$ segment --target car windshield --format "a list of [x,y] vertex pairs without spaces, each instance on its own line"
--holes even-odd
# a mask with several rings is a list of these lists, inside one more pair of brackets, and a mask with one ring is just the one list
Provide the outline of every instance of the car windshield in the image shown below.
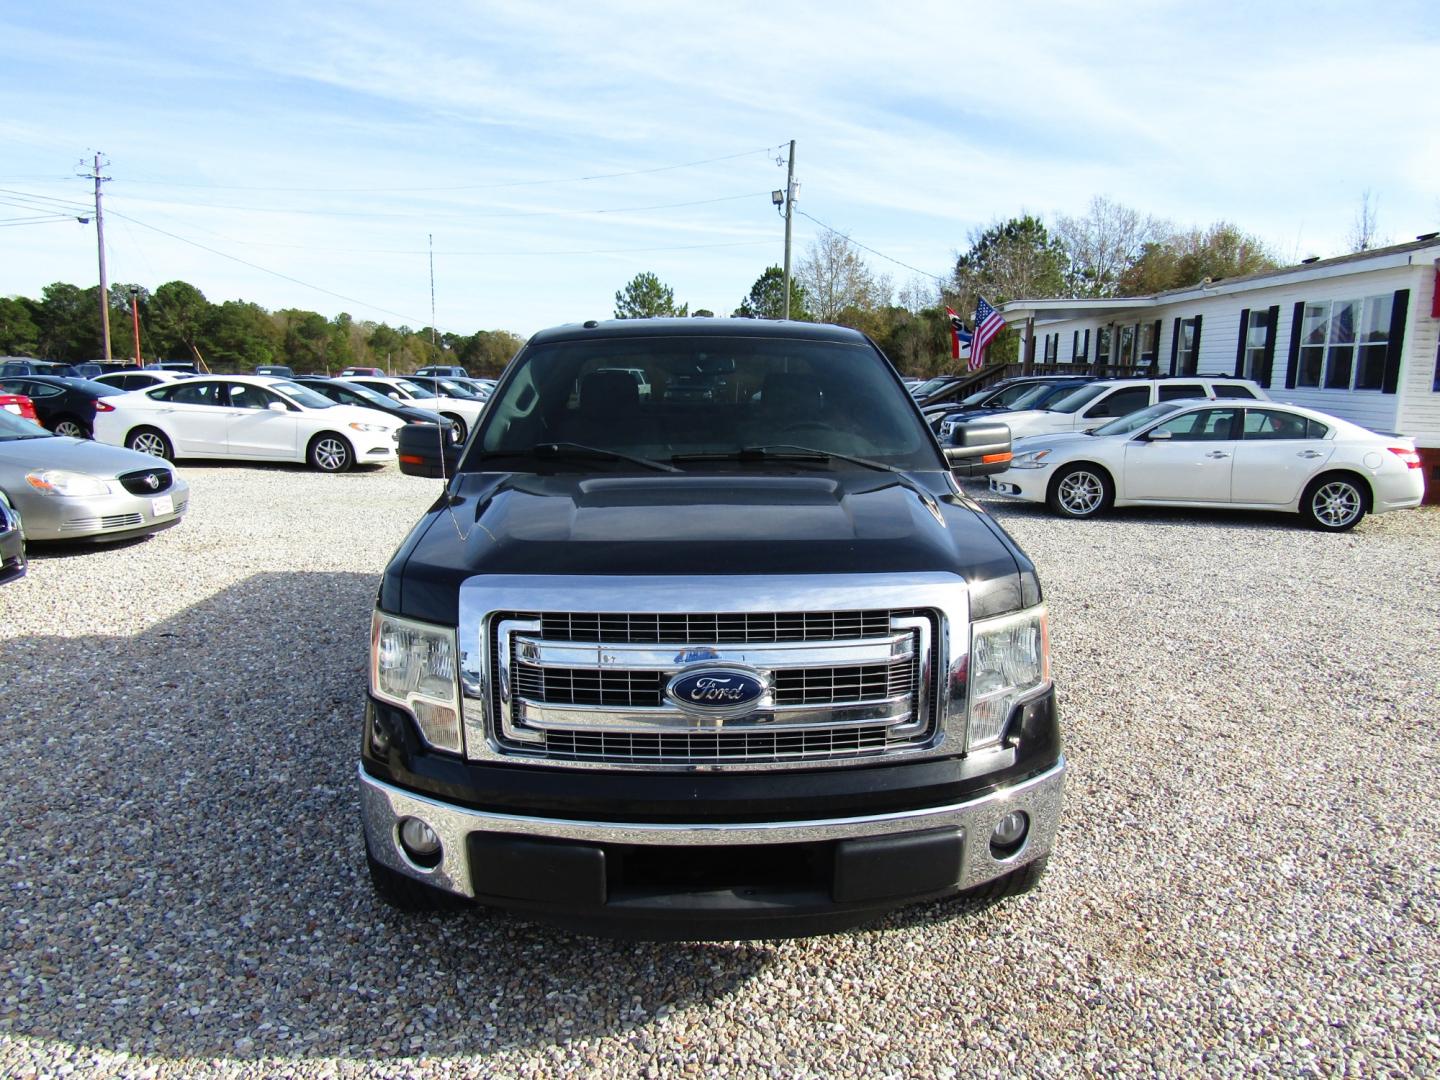
[[981,390],[971,394],[962,399],[958,404],[962,406],[972,405],[979,405],[995,394],[993,387]]
[[113,396],[125,392],[113,386],[87,379],[75,378],[70,378],[65,381],[69,386],[79,388],[87,394],[96,397],[104,397]]
[[911,394],[917,398],[924,398],[950,380],[944,377],[934,377],[910,388]]
[[270,388],[281,393],[296,403],[308,408],[320,409],[333,407],[336,403],[313,390],[298,383],[287,381],[281,381],[270,384]]
[[438,397],[438,395],[419,384],[405,380],[396,380],[395,385],[405,393],[412,397],[421,399]]
[[1023,392],[1008,400],[1006,404],[1017,410],[1038,407],[1038,403],[1042,402],[1056,393],[1057,387],[1045,384],[1037,384],[1025,388]]
[[15,440],[52,437],[50,432],[31,421],[20,417],[0,408],[0,441],[15,441]]
[[393,408],[396,403],[383,395],[367,387],[351,383],[345,383],[343,388],[345,392],[354,396],[369,404],[385,408]]
[[475,400],[480,400],[479,396],[474,389],[466,385],[450,379],[437,379],[437,387],[449,396]]
[[1044,407],[1049,411],[1064,413],[1074,413],[1094,399],[1111,388],[1108,384],[1093,384],[1081,387],[1061,396]]
[[1127,434],[1143,427],[1150,423],[1183,407],[1181,402],[1172,401],[1159,403],[1115,419],[1091,432],[1094,436],[1103,436]]
[[[903,468],[942,468],[931,436],[871,345],[803,338],[699,335],[567,341],[541,345],[522,353],[511,376],[491,400],[464,468],[485,468],[484,460],[497,457],[543,459],[546,468],[593,468],[602,454],[703,468],[717,461],[784,462],[795,468],[796,450],[808,452],[801,460],[832,464],[843,455]],[[572,448],[567,454],[538,452],[558,446]],[[649,391],[643,394],[633,371],[639,370]]]

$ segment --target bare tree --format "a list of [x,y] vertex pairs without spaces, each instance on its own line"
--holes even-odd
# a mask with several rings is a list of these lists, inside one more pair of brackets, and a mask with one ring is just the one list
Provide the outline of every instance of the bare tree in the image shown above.
[[822,232],[811,245],[799,266],[797,276],[803,288],[813,316],[819,321],[834,322],[847,309],[869,312],[888,304],[892,289],[889,278],[872,272],[845,235],[827,230]]
[[940,288],[935,280],[918,277],[914,277],[899,289],[897,299],[900,306],[913,313],[936,307],[940,302]]
[[1379,237],[1377,232],[1378,214],[1378,196],[1372,196],[1372,192],[1367,188],[1362,192],[1359,205],[1347,239],[1350,252],[1357,253],[1388,244],[1390,239]]
[[1112,297],[1118,294],[1122,274],[1142,256],[1147,244],[1158,242],[1172,230],[1168,224],[1099,195],[1091,198],[1087,213],[1081,217],[1057,216],[1053,232],[1063,246],[1069,263],[1067,282],[1075,295],[1094,297]]

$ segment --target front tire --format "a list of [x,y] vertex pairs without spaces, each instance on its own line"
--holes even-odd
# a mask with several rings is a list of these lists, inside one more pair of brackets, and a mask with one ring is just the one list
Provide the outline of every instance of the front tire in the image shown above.
[[1343,532],[1353,528],[1364,516],[1368,508],[1368,491],[1363,482],[1348,474],[1330,474],[1316,478],[1306,489],[1301,502],[1301,513],[1312,527],[1329,532]]
[[991,901],[1020,895],[1035,889],[1044,875],[1048,859],[1046,855],[970,891],[967,895],[976,900]]
[[1107,510],[1115,499],[1113,482],[1105,469],[1086,463],[1073,464],[1062,469],[1052,481],[1047,496],[1047,504],[1056,515],[1079,519],[1095,517]]
[[383,865],[374,858],[367,845],[366,852],[368,870],[374,892],[387,905],[402,912],[415,913],[458,910],[468,906],[464,900],[449,893],[423,883]]
[[154,428],[142,427],[134,430],[127,435],[125,444],[128,449],[173,462],[173,447],[164,433]]
[[442,413],[441,416],[452,423],[451,441],[457,444],[463,444],[468,434],[468,428],[466,422],[461,416],[452,413],[448,414]]
[[343,437],[332,432],[324,432],[312,439],[307,452],[307,459],[312,468],[325,473],[339,473],[349,470],[354,462],[354,452],[348,441]]

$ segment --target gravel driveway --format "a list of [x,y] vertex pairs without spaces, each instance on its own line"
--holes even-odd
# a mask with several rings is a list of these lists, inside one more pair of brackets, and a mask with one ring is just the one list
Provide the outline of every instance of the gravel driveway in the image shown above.
[[178,529],[119,548],[35,551],[28,578],[0,589],[0,822],[0,1075],[594,1075],[933,1076],[1091,1072],[1433,1074],[1440,1071],[1440,803],[1437,799],[1437,663],[1440,659],[1440,511],[1430,508],[1366,520],[1352,535],[1318,535],[1286,517],[1124,511],[1099,522],[1056,521],[1038,509],[986,502],[1039,564],[1052,615],[1054,670],[1066,717],[1071,774],[1056,855],[1040,892],[985,908],[957,902],[904,911],[876,929],[781,944],[665,945],[598,941],[485,915],[402,918],[373,900],[364,871],[354,777],[368,620],[380,568],[439,485],[386,470],[328,478],[289,468],[188,467],[193,511]]

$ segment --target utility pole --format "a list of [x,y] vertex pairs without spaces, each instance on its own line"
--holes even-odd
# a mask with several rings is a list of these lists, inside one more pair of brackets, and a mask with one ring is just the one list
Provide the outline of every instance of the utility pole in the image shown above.
[[135,364],[137,368],[142,367],[140,328],[138,305],[139,291],[138,287],[132,285],[130,289],[133,327],[133,336]]
[[[101,184],[112,178],[101,175],[102,166],[110,164],[108,160],[102,164],[101,155],[98,151],[94,156],[93,171],[78,174],[94,180],[94,191],[99,270],[100,309],[103,343],[103,358],[109,361],[112,357],[108,301],[108,282],[103,228],[102,197]],[[82,158],[81,165],[86,165]]]
[[[784,319],[790,320],[791,292],[791,249],[792,227],[792,209],[795,196],[794,168],[795,158],[795,139],[789,142],[789,152],[785,209],[785,241],[783,279],[784,301]],[[97,186],[97,209],[98,207],[98,184]]]

